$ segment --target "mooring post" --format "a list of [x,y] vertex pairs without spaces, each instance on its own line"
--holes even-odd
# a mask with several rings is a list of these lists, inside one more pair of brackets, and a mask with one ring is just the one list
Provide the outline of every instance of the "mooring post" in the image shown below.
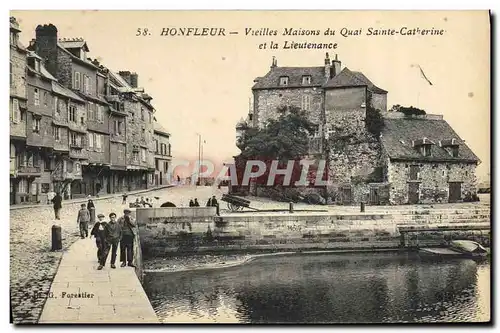
[[361,212],[365,212],[365,203],[363,202],[361,202],[360,206],[360,210]]
[[295,212],[293,210],[293,202],[289,202],[289,212],[291,213]]
[[62,248],[62,242],[61,231],[61,227],[57,225],[53,225],[51,231],[53,232],[51,233],[52,239],[52,251],[61,250]]

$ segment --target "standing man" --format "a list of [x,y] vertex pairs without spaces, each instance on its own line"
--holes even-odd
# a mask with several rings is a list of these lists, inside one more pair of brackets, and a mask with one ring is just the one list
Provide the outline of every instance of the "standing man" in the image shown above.
[[100,263],[101,262],[101,258],[103,254],[105,245],[105,227],[107,223],[104,220],[105,215],[101,213],[97,215],[98,219],[98,220],[94,225],[91,231],[90,236],[94,236],[96,241],[98,262]]
[[211,206],[214,207],[218,206],[218,203],[216,198],[214,194],[211,199]]
[[124,216],[120,217],[118,221],[121,227],[122,233],[120,244],[120,255],[121,267],[125,267],[127,265],[131,267],[135,267],[133,264],[133,252],[134,238],[136,231],[136,224],[133,218],[129,209],[124,209]]
[[117,254],[118,244],[122,237],[122,233],[120,224],[116,220],[116,214],[112,212],[109,215],[110,221],[105,225],[104,230],[104,246],[101,258],[99,263],[98,270],[102,270],[105,265],[110,248],[112,252],[111,255],[111,268],[116,269],[115,262]]
[[62,198],[58,191],[53,199],[50,201],[52,201],[56,220],[60,220],[60,211],[62,207]]
[[199,207],[200,205],[197,198],[195,198],[194,203],[194,207]]
[[128,196],[126,192],[124,194],[123,192],[122,199],[123,197],[122,204],[126,204],[127,202],[127,196]]
[[88,237],[88,224],[90,220],[90,215],[89,211],[84,203],[81,203],[81,208],[78,213],[77,220],[77,224],[79,224],[80,234],[81,238],[83,239],[87,237]]

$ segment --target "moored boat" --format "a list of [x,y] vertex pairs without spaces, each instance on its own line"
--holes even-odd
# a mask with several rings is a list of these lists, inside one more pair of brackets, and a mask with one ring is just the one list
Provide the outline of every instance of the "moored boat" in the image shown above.
[[473,241],[467,240],[456,240],[450,242],[447,247],[443,248],[420,248],[418,252],[420,257],[425,258],[443,259],[450,258],[459,258],[480,259],[484,258],[488,256],[488,250],[478,243]]

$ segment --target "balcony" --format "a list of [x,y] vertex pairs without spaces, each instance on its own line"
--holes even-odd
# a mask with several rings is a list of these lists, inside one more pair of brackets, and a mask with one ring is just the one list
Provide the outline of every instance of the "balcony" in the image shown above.
[[81,172],[73,172],[63,171],[65,172],[60,171],[58,172],[56,171],[55,173],[51,174],[51,176],[52,180],[57,181],[61,181],[78,179],[82,179],[82,175]]
[[19,166],[17,170],[17,176],[27,176],[36,177],[41,176],[41,169],[40,167],[28,166]]

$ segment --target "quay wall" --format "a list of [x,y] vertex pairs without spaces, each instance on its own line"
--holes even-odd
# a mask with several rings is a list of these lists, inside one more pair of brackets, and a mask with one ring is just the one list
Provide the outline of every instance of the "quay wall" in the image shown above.
[[[257,213],[241,213],[216,216],[214,207],[196,207],[194,208],[140,208],[136,210],[143,256],[147,259],[152,257],[212,252],[254,252],[344,249],[380,249],[399,248],[403,245],[412,246],[418,239],[418,245],[437,246],[443,244],[445,237],[474,239],[478,241],[489,241],[490,212],[489,208],[468,209],[439,209],[394,211],[390,213],[349,213],[339,214],[331,212],[291,213],[287,212],[267,214]],[[404,240],[400,232],[400,227],[409,228],[439,228],[434,232],[414,232]],[[446,228],[463,228],[459,231],[445,231]],[[481,227],[488,230],[470,231],[475,227]]]

